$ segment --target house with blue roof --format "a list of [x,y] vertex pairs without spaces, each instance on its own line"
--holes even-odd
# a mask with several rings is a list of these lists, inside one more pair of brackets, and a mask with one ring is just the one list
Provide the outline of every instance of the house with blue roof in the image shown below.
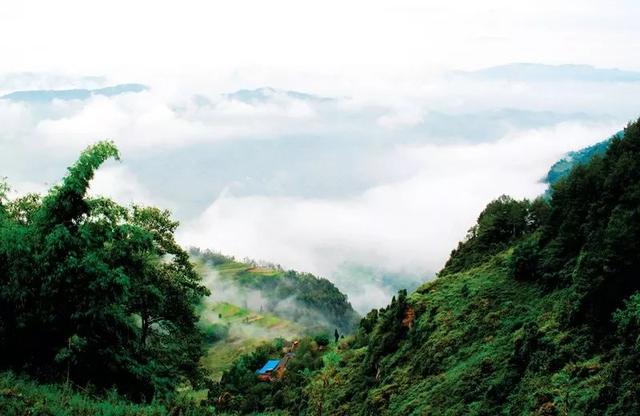
[[279,379],[283,377],[287,366],[290,361],[295,355],[295,351],[299,345],[299,341],[296,340],[285,346],[282,351],[284,354],[281,359],[269,359],[262,367],[255,371],[257,378],[261,381],[271,382],[275,379]]
[[257,375],[270,375],[278,366],[280,362],[280,360],[276,359],[273,359],[269,360],[259,369],[256,372]]
[[274,379],[278,379],[282,378],[286,369],[288,362],[292,359],[295,354],[289,351],[281,360],[275,359],[271,359],[266,362],[262,367],[255,372],[257,376],[260,381],[265,381],[270,382]]

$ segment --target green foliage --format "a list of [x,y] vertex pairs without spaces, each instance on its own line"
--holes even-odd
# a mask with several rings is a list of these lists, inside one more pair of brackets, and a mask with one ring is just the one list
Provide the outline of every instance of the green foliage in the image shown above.
[[513,278],[523,280],[532,280],[538,276],[539,250],[539,242],[537,236],[532,236],[519,243],[514,247],[513,252],[509,259],[508,264],[509,273]]
[[491,256],[504,249],[524,235],[536,229],[546,220],[548,209],[546,202],[541,198],[531,202],[527,200],[518,201],[504,195],[489,203],[478,218],[476,225],[469,230],[466,241],[460,243],[452,253],[441,274],[457,272],[481,263]]
[[10,188],[8,184],[6,182],[5,178],[0,178],[0,208],[3,212],[5,208],[2,206],[8,202],[8,193],[10,192]]
[[503,196],[486,207],[466,240],[458,246],[438,278],[409,295],[401,292],[388,307],[367,313],[351,341],[343,343],[339,361],[328,352],[321,368],[310,366],[303,372],[305,385],[296,407],[274,399],[286,390],[275,382],[262,392],[262,403],[297,414],[332,415],[623,415],[640,414],[640,225],[640,122],[635,122],[611,140],[606,153],[574,168],[566,177],[556,183],[550,200],[518,201]]
[[228,335],[229,331],[229,327],[225,325],[217,323],[200,323],[199,325],[202,333],[204,342],[208,344],[212,344],[225,339]]
[[401,290],[398,295],[397,300],[394,296],[391,303],[387,308],[380,309],[375,327],[368,339],[368,348],[364,363],[365,370],[371,374],[380,370],[380,359],[385,356],[395,351],[401,341],[405,336],[407,332],[407,328],[402,324],[407,308],[407,294],[406,290]]
[[624,302],[624,307],[618,310],[614,313],[613,320],[616,326],[617,332],[620,337],[625,340],[625,344],[629,345],[636,350],[637,353],[640,353],[640,292],[637,292],[627,300]]
[[[594,157],[599,156],[605,153],[611,140],[610,138],[596,144],[580,150],[571,152],[565,157],[553,165],[550,169],[545,179],[545,182],[552,185],[565,177],[578,165],[590,162]],[[619,132],[614,136],[623,137],[623,132]]]
[[187,255],[172,238],[177,225],[166,211],[140,207],[124,208],[107,199],[86,197],[87,189],[96,169],[109,158],[118,158],[118,151],[111,142],[101,142],[85,150],[63,180],[41,199],[33,194],[4,204],[0,213],[0,367],[27,372],[43,380],[60,381],[69,379],[80,385],[93,385],[99,390],[114,387],[131,398],[147,400],[173,394],[177,386],[184,383],[198,384],[202,376],[199,360],[202,354],[201,341],[194,306],[207,291],[200,283]]
[[588,164],[579,166],[555,185],[548,224],[542,230],[539,268],[540,278],[549,286],[570,286],[573,290],[572,304],[568,312],[568,318],[582,322],[592,322],[595,330],[605,330],[612,312],[622,305],[623,300],[640,288],[638,273],[640,266],[640,256],[634,246],[640,239],[640,145],[640,123],[632,123],[625,129],[623,138],[616,136],[612,139],[607,152],[601,157],[596,157]]
[[324,347],[325,347],[330,344],[330,339],[328,334],[326,333],[319,333],[321,334],[316,334],[313,338],[317,345]]
[[282,344],[280,340],[259,346],[255,351],[240,357],[229,370],[224,373],[219,383],[213,383],[209,386],[208,403],[213,405],[220,411],[238,412],[242,414],[283,410],[292,414],[300,414],[306,406],[308,399],[304,391],[305,384],[321,372],[323,368],[329,367],[334,368],[340,360],[340,356],[333,350],[323,347],[310,337],[301,338],[294,355],[288,363],[282,378],[269,382],[259,381],[255,373],[268,359],[279,359],[284,355],[281,349]]

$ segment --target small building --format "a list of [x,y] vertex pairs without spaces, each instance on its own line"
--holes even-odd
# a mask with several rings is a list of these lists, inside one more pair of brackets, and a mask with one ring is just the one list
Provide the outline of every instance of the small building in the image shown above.
[[275,379],[279,379],[283,377],[288,363],[295,355],[295,351],[299,345],[299,341],[290,342],[286,341],[283,346],[282,351],[283,355],[282,359],[269,359],[261,368],[256,371],[257,378],[261,381],[271,382]]
[[274,373],[276,369],[280,364],[280,360],[276,359],[272,359],[267,361],[262,368],[258,369],[256,372],[259,380],[264,381],[271,381]]
[[280,379],[283,377],[286,370],[286,367],[290,360],[294,357],[294,353],[289,352],[285,354],[283,358],[279,360],[275,359],[269,360],[263,365],[263,367],[256,371],[257,376],[258,380],[263,381],[270,382],[276,379]]

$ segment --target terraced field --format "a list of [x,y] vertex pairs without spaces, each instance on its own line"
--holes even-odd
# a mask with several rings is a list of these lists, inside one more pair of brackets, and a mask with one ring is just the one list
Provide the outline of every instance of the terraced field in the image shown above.
[[228,328],[228,333],[225,338],[214,343],[210,347],[202,361],[215,379],[219,378],[224,370],[236,359],[241,355],[250,352],[263,342],[278,338],[290,339],[299,337],[304,331],[303,327],[294,323],[271,314],[263,314],[226,302],[212,304],[211,309],[215,318],[214,323]]
[[325,333],[332,334],[337,327],[343,333],[348,331],[359,318],[343,294],[329,282],[313,275],[287,271],[272,265],[258,265],[253,262],[241,262],[231,258],[211,253],[192,253],[192,260],[205,285],[210,289],[211,295],[202,303],[200,312],[201,324],[208,336],[209,348],[202,362],[215,378],[220,377],[233,361],[241,355],[252,351],[263,342],[271,341],[275,338],[296,339],[306,334]]

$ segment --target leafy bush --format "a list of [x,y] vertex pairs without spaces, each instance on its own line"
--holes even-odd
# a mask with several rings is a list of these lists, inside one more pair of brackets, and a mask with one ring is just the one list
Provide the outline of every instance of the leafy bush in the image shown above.
[[229,331],[229,327],[225,325],[216,323],[210,323],[200,323],[199,327],[202,333],[203,341],[208,344],[212,344],[219,341],[226,339],[228,335]]
[[639,354],[640,352],[640,292],[637,292],[625,301],[623,308],[616,311],[613,316],[613,321],[617,328],[617,332],[619,336],[636,349]]
[[318,334],[315,334],[313,338],[317,345],[319,346],[326,347],[330,342],[330,338],[328,334],[326,333],[322,333]]

